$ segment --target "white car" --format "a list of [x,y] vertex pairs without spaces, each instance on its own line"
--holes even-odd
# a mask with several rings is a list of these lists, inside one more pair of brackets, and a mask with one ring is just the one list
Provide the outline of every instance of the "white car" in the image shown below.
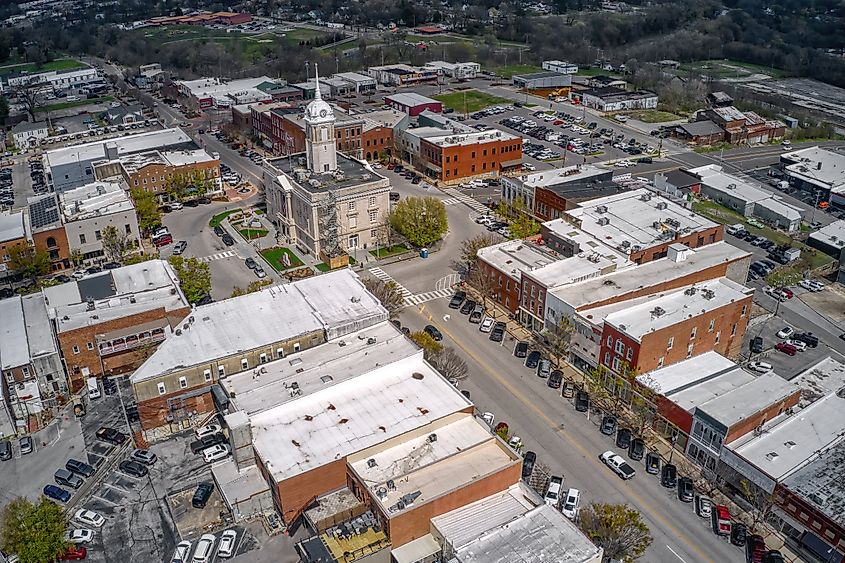
[[173,202],[169,204],[172,210],[179,210],[183,209],[183,204],[180,202]]
[[773,370],[773,366],[767,362],[753,361],[748,364],[747,368],[758,373],[767,373]]
[[94,535],[94,531],[90,529],[70,529],[65,532],[64,537],[65,541],[77,544],[92,542]]
[[554,506],[559,506],[560,498],[563,482],[563,476],[552,476],[548,487],[544,496],[545,503]]
[[792,336],[795,332],[793,328],[788,326],[784,327],[784,328],[777,332],[777,337],[781,339],[787,339]]
[[791,345],[795,347],[798,351],[806,351],[807,345],[806,343],[800,340],[792,339],[788,339],[790,340],[786,340],[786,343]]
[[475,222],[480,225],[487,225],[494,221],[493,217],[489,215],[481,215],[475,219]]
[[577,518],[580,502],[580,490],[571,487],[567,492],[560,511],[568,518],[573,521]]
[[189,541],[182,541],[177,545],[173,556],[170,563],[188,563],[188,560],[191,550],[193,544]]
[[203,450],[203,457],[205,462],[209,463],[223,459],[229,455],[229,446],[225,444],[218,444]]
[[217,556],[225,558],[231,557],[234,553],[237,536],[237,532],[231,529],[227,529],[221,535],[217,551]]
[[195,430],[195,435],[198,440],[206,436],[212,435],[217,433],[221,431],[221,427],[217,424],[209,424],[199,428]]
[[207,563],[212,561],[213,552],[213,548],[216,540],[216,536],[212,534],[203,534],[199,540],[193,554],[192,563]]
[[824,284],[816,280],[811,280],[810,283],[813,292],[819,292],[823,290],[824,290],[825,286]]
[[636,472],[621,456],[610,450],[609,450],[599,455],[600,459],[620,477],[624,480],[632,479]]
[[83,524],[98,528],[102,527],[105,522],[105,518],[101,515],[93,511],[85,509],[79,509],[74,515],[73,520]]
[[814,280],[805,280],[807,279],[803,280],[798,283],[799,287],[801,287],[810,291],[814,291],[815,284]]
[[486,316],[482,321],[479,327],[479,330],[484,333],[490,333],[495,323],[494,319],[488,316]]

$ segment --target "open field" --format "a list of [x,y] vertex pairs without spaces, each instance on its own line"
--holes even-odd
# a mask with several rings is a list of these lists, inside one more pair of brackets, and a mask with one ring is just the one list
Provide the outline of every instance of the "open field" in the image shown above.
[[36,108],[36,112],[45,112],[62,110],[71,108],[104,103],[113,101],[115,99],[111,96],[104,96],[90,99],[81,99],[77,101],[56,103],[44,106],[40,106]]
[[537,72],[542,72],[542,68],[533,65],[523,64],[512,64],[510,65],[505,65],[493,67],[489,70],[505,78],[509,79],[515,74],[521,74]]
[[624,112],[632,118],[647,123],[659,123],[673,121],[681,119],[683,117],[669,112],[658,110],[648,109],[650,110],[639,110],[628,112]]
[[493,105],[502,104],[508,104],[509,100],[481,92],[477,90],[469,90],[447,93],[434,96],[434,99],[441,101],[444,105],[462,113],[472,113]]
[[75,59],[58,59],[47,62],[40,66],[33,63],[28,63],[8,65],[0,67],[0,73],[13,72],[21,72],[25,71],[31,73],[37,72],[58,71],[63,71],[86,67],[86,65]]
[[744,78],[755,74],[765,74],[774,78],[780,78],[785,76],[785,72],[780,69],[747,63],[727,60],[704,60],[682,64],[676,73],[680,75],[686,74],[690,72],[696,73],[720,79]]

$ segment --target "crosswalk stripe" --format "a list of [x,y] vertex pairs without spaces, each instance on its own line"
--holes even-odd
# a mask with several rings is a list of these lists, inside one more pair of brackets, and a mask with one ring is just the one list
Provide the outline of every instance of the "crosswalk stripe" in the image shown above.
[[447,206],[454,205],[460,203],[460,201],[456,198],[446,198],[448,199],[441,200],[443,204]]
[[[481,213],[485,213],[490,210],[483,204],[473,198],[454,189],[443,189],[444,193],[454,197],[449,199],[454,199],[471,207],[472,209]],[[444,200],[444,205],[452,205],[445,202],[450,200]]]
[[368,270],[373,275],[378,279],[384,282],[392,282],[396,284],[399,290],[402,295],[406,300],[412,296],[413,294],[403,286],[395,280],[388,274],[379,267],[375,267]]
[[418,294],[406,298],[406,303],[410,305],[419,305],[439,298],[443,298],[451,296],[453,291],[450,287]]
[[203,262],[209,262],[235,256],[235,251],[231,250],[217,253],[208,256],[197,258]]

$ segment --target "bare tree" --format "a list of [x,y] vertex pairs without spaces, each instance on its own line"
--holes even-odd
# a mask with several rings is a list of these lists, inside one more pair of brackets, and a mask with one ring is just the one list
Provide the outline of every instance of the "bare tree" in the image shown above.
[[763,490],[743,478],[740,482],[740,491],[744,499],[750,503],[752,508],[749,512],[752,518],[752,523],[751,528],[754,530],[767,519],[773,507],[778,504],[778,497]]
[[472,238],[464,240],[461,244],[460,252],[461,266],[464,274],[471,271],[478,261],[477,252],[481,249],[495,244],[501,240],[498,236],[491,233],[483,233]]
[[608,504],[594,503],[581,512],[580,527],[585,534],[598,546],[603,548],[607,558],[614,560],[634,561],[643,555],[653,540],[648,527],[642,519],[640,514],[635,508],[621,504]]
[[430,361],[435,368],[448,380],[452,382],[461,380],[467,377],[468,373],[468,366],[462,357],[451,347],[446,347],[433,354]]
[[367,278],[363,280],[364,285],[382,304],[388,312],[391,319],[398,318],[400,312],[405,306],[404,298],[397,284],[392,281],[385,282],[377,279]]
[[481,297],[484,308],[488,310],[488,299],[492,298],[497,291],[499,287],[493,271],[483,267],[476,266],[470,272],[466,279],[468,283],[478,291]]
[[568,359],[572,333],[574,330],[574,325],[570,317],[562,315],[559,321],[544,334],[544,345],[549,352],[555,367],[560,367]]
[[35,115],[38,104],[40,85],[36,83],[34,79],[27,79],[18,85],[13,87],[12,90],[17,97],[18,101],[24,108],[32,122],[36,121]]

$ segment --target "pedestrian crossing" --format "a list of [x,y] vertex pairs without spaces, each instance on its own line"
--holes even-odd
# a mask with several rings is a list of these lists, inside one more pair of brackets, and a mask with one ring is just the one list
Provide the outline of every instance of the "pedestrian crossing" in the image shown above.
[[454,199],[461,203],[465,204],[474,210],[480,213],[485,214],[489,212],[489,208],[480,202],[469,196],[453,188],[447,188],[442,191],[448,195],[453,197],[443,201],[445,205],[451,205],[445,202],[450,199]]
[[440,298],[449,297],[453,294],[453,289],[449,288],[444,288],[438,290],[417,294],[406,298],[405,300],[408,305],[415,306]]
[[236,252],[233,250],[228,250],[221,252],[203,257],[197,258],[202,262],[206,262],[206,263],[235,256]]
[[449,206],[454,205],[462,202],[456,198],[449,198],[441,200],[444,205]]
[[370,269],[369,268],[369,272],[378,279],[385,283],[389,282],[393,282],[398,288],[403,297],[407,300],[409,298],[413,296],[413,294],[403,286],[396,281],[392,277],[379,267],[375,267]]

